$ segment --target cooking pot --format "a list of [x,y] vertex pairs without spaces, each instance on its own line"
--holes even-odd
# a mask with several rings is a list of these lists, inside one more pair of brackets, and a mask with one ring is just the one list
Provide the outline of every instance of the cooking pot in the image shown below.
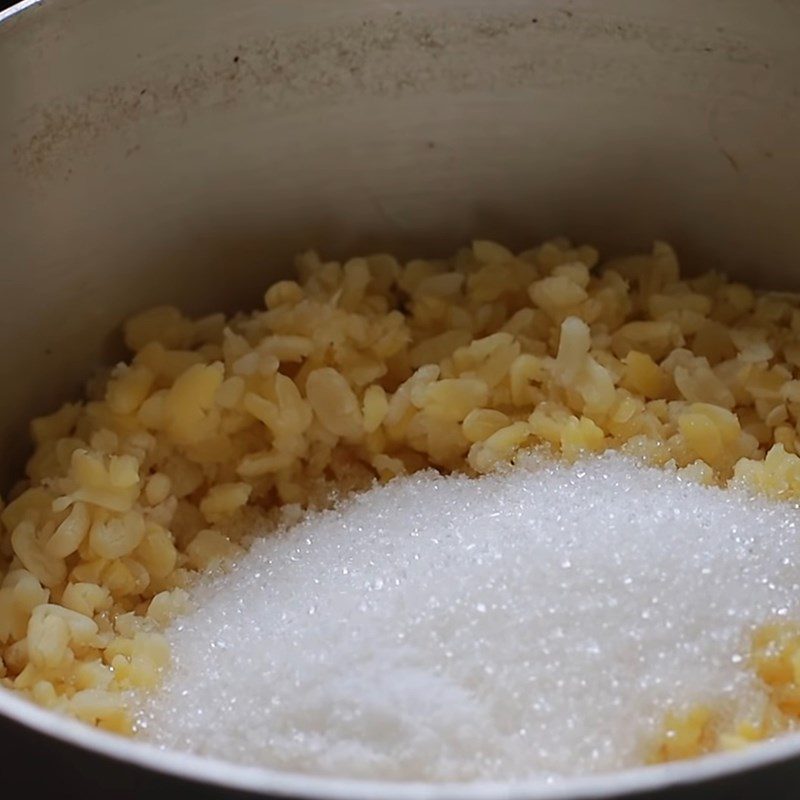
[[[764,287],[800,289],[800,6],[792,0],[284,0],[43,0],[28,0],[0,14],[0,324],[5,345],[0,356],[0,486],[10,485],[26,454],[26,420],[80,393],[81,383],[96,367],[121,355],[117,329],[127,315],[153,303],[174,303],[193,313],[255,307],[267,285],[290,271],[292,253],[312,246],[331,256],[387,248],[401,255],[442,254],[476,236],[522,246],[561,233],[615,252],[647,247],[657,237],[675,244],[688,270],[719,268]],[[112,787],[118,798],[166,788],[175,796],[231,796],[236,791],[305,798],[544,798],[636,796],[737,797],[756,791],[795,797],[800,783],[800,735],[701,760],[547,784],[439,786],[329,780],[230,766],[107,735],[32,706],[10,692],[0,691],[4,786],[85,795],[92,786]]]

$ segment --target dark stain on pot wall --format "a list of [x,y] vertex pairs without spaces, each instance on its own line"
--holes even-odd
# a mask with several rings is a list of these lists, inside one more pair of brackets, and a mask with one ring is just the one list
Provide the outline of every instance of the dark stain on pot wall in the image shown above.
[[114,85],[33,108],[19,124],[13,152],[16,165],[22,172],[44,176],[57,172],[64,161],[87,156],[101,139],[147,119],[168,115],[180,124],[188,122],[198,109],[245,102],[282,112],[318,104],[340,104],[368,96],[379,98],[443,91],[457,93],[582,84],[613,85],[616,91],[643,91],[660,79],[665,59],[676,66],[690,91],[701,92],[712,80],[705,60],[709,54],[722,52],[726,61],[741,68],[740,88],[744,93],[758,81],[752,66],[766,64],[764,54],[722,30],[712,33],[641,23],[541,4],[532,18],[529,8],[512,13],[465,13],[458,17],[433,13],[408,15],[377,8],[368,18],[319,31],[256,37],[184,61],[164,60],[142,71],[135,84]]

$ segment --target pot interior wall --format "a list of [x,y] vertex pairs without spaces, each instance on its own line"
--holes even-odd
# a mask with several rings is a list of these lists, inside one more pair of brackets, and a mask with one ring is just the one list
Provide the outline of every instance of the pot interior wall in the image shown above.
[[796,255],[800,250],[800,49],[796,45],[800,7],[784,0],[651,0],[564,1],[534,0],[394,0],[294,0],[290,3],[239,0],[223,7],[212,0],[129,0],[123,5],[94,0],[47,0],[0,25],[0,244],[2,248],[0,445],[4,453],[0,485],[7,485],[26,449],[25,420],[76,394],[90,371],[122,354],[115,330],[126,315],[152,303],[175,303],[192,312],[256,306],[267,284],[290,270],[292,253],[313,246],[329,256],[385,247],[404,254],[441,254],[473,237],[495,237],[522,246],[561,233],[619,251],[648,246],[655,237],[674,242],[691,269],[718,266],[767,286],[799,288]]

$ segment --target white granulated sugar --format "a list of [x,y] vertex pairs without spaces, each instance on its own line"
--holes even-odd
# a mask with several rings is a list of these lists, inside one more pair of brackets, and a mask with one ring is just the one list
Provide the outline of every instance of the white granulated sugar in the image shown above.
[[742,714],[764,700],[746,665],[749,631],[772,618],[799,615],[797,508],[685,482],[675,474],[641,466],[615,453],[570,466],[536,462],[478,479],[422,473],[361,494],[335,511],[313,515],[289,530],[260,539],[230,574],[207,580],[196,589],[197,607],[169,631],[176,663],[161,689],[144,699],[139,715],[140,735],[156,744],[243,763],[323,775],[426,781],[507,780],[608,771],[640,764],[668,709],[706,701]]

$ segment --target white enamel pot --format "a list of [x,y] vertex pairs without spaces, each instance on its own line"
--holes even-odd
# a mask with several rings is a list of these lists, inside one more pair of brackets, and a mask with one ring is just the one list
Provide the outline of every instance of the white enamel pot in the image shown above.
[[[718,266],[762,286],[800,288],[800,3],[789,0],[231,0],[27,0],[0,15],[0,450],[0,487],[9,484],[26,454],[26,420],[77,394],[85,376],[120,351],[114,331],[125,316],[149,304],[170,302],[195,312],[256,306],[266,285],[289,272],[292,252],[314,246],[330,256],[387,247],[402,255],[444,252],[474,236],[522,245],[560,233],[616,251],[648,246],[655,237],[674,242],[689,269]],[[3,785],[80,795],[100,786],[126,798],[166,789],[174,796],[231,796],[234,791],[305,798],[445,798],[738,797],[760,792],[795,798],[800,792],[800,736],[791,736],[736,754],[555,784],[444,786],[351,782],[252,770],[160,751],[61,719],[0,690],[0,739],[4,746]]]

